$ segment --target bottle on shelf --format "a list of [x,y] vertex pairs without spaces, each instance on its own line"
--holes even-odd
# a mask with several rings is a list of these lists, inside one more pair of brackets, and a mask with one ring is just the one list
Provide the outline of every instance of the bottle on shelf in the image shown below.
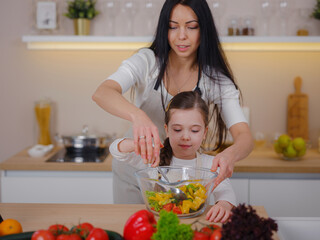
[[298,9],[298,13],[300,21],[297,26],[296,35],[299,36],[307,36],[311,33],[309,33],[310,23],[310,17],[309,17],[312,11],[312,9],[304,8],[306,9]]
[[255,35],[255,30],[253,24],[254,26],[253,22],[253,18],[252,17],[248,17],[244,19],[244,25],[242,31],[242,35],[247,36],[251,36]]
[[239,20],[236,18],[232,18],[229,20],[228,29],[228,36],[237,36],[241,35],[240,32]]

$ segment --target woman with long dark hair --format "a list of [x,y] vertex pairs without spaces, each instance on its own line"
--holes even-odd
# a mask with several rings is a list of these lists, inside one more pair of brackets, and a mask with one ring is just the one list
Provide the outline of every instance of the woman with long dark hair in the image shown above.
[[[145,164],[150,163],[156,167],[160,161],[159,155],[161,143],[165,138],[165,133],[163,129],[165,108],[173,96],[184,91],[198,91],[210,107],[211,111],[211,129],[212,137],[210,142],[214,143],[212,150],[218,150],[225,142],[227,130],[229,130],[233,138],[233,145],[216,155],[212,162],[213,172],[220,166],[220,172],[215,184],[216,185],[233,174],[234,163],[244,158],[253,150],[253,140],[247,123],[240,106],[240,92],[223,52],[212,16],[206,0],[166,0],[161,11],[154,39],[150,47],[142,49],[121,64],[118,70],[110,76],[99,86],[93,96],[93,100],[107,112],[132,122],[132,127],[126,136],[134,138],[135,153],[141,156]],[[112,165],[114,177],[114,203],[131,203],[140,202],[141,198],[137,183],[133,175],[135,168],[114,160]],[[133,87],[135,102],[131,103],[121,95]]]

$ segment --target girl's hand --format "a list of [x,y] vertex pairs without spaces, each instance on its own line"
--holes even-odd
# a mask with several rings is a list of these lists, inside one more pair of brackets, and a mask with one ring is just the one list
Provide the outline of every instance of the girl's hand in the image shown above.
[[233,207],[233,205],[226,201],[219,201],[210,209],[206,215],[206,220],[210,221],[211,222],[219,222],[223,223],[227,221],[229,218],[231,214],[231,211]]
[[134,149],[136,154],[141,156],[145,164],[151,164],[152,167],[158,166],[160,161],[160,146],[161,144],[159,136],[158,129],[144,112],[136,116],[133,121],[133,129],[134,145]]

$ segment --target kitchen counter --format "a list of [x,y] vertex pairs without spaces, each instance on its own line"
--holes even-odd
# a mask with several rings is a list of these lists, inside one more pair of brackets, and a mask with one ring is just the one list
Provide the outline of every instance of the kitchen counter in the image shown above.
[[[58,223],[63,224],[69,227],[76,225],[80,222],[91,222],[94,226],[117,232],[122,235],[125,223],[129,217],[131,215],[138,210],[145,209],[145,205],[139,204],[127,204],[123,205],[111,204],[28,204],[0,203],[0,211],[3,218],[12,218],[18,220],[22,225],[24,231],[34,231],[40,229],[47,229],[50,225]],[[255,206],[254,208],[261,217],[267,218],[268,216],[263,206]],[[181,219],[180,223],[190,223],[195,221],[195,217],[191,219]],[[199,219],[203,222],[210,223],[205,221],[205,213],[196,218]],[[279,239],[277,234],[274,234],[274,239]]]
[[268,149],[256,150],[252,151],[250,155],[247,158],[236,163],[234,170],[234,172],[271,173],[320,173],[320,154],[317,149],[308,149],[306,155],[299,160],[293,161],[283,160],[277,155],[273,149],[267,148]]
[[0,163],[0,170],[38,170],[45,171],[43,170],[50,171],[112,171],[112,156],[109,154],[106,159],[102,162],[97,163],[95,162],[78,163],[72,162],[45,162],[49,159],[59,151],[63,147],[56,146],[54,149],[43,157],[30,157],[28,154],[28,148],[25,149],[6,160]]
[[[254,150],[247,158],[236,163],[234,170],[235,173],[245,173],[243,172],[252,173],[320,173],[320,153],[315,149],[308,149],[307,153],[301,160],[291,161],[282,160],[272,149],[264,149],[260,150]],[[62,148],[60,147],[55,147],[52,151],[45,156],[40,158],[33,158],[29,156],[27,152],[28,148],[20,152],[8,159],[0,163],[0,170],[37,170],[60,171],[112,171],[112,157],[109,153],[106,160],[100,163],[69,163],[47,162],[46,161]]]

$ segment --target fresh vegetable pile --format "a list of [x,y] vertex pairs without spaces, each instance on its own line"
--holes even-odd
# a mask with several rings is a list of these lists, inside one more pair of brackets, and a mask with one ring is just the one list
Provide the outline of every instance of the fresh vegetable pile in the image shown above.
[[[209,225],[202,224],[202,228],[198,231],[199,230],[193,230],[194,227],[193,224],[180,224],[180,221],[177,215],[171,211],[169,212],[164,210],[160,211],[158,223],[155,219],[154,215],[150,212],[146,210],[141,210],[130,216],[125,225],[123,235],[125,240],[219,240],[221,237],[221,228],[217,225],[213,224]],[[198,223],[197,220],[194,224]]]
[[178,216],[172,211],[161,210],[159,216],[158,222],[156,222],[154,215],[150,212],[146,210],[141,210],[132,215],[125,224],[123,236],[125,240],[202,240],[233,240],[237,239],[256,240],[271,240],[272,238],[273,231],[277,231],[278,227],[274,220],[270,218],[266,219],[258,216],[253,208],[249,204],[249,206],[242,204],[232,210],[232,215],[228,222],[223,224],[221,228],[218,224],[206,224],[197,220],[191,224],[180,224]]
[[160,210],[172,211],[177,214],[186,214],[198,211],[205,202],[206,198],[206,188],[202,184],[198,183],[190,183],[190,184],[177,187],[185,193],[188,199],[186,200],[179,200],[175,199],[171,191],[166,192],[162,192],[146,191],[145,195],[146,194],[148,201],[150,207],[152,211],[160,212]]
[[109,240],[109,238],[108,233],[104,230],[103,229],[94,227],[92,224],[86,222],[73,227],[69,230],[66,226],[59,224],[52,225],[47,229],[42,229],[37,231],[32,234],[31,240]]
[[123,235],[125,240],[181,240],[192,240],[193,235],[193,231],[190,224],[179,224],[179,219],[175,213],[162,210],[159,215],[160,217],[157,223],[155,219],[154,215],[150,212],[146,210],[140,210],[132,215],[127,221],[125,225]]

